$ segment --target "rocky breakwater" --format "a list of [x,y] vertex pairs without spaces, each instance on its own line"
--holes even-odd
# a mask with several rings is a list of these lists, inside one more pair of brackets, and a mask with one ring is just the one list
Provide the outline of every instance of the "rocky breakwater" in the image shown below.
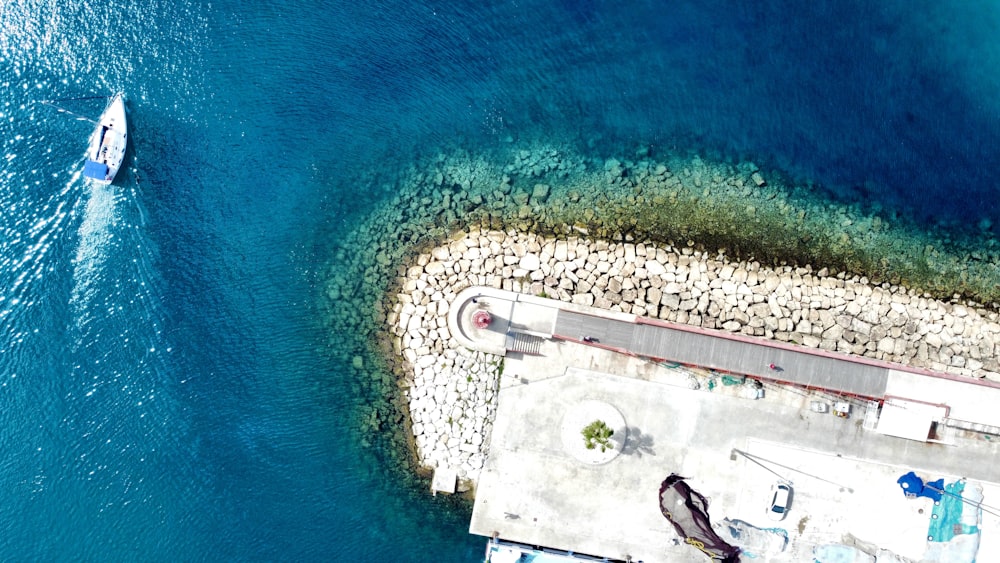
[[450,245],[437,247],[429,254],[421,254],[399,282],[400,292],[387,320],[392,326],[394,351],[403,357],[405,368],[404,395],[407,401],[414,444],[419,461],[427,467],[455,469],[458,475],[460,492],[474,486],[474,479],[483,465],[495,410],[498,382],[502,367],[503,357],[462,348],[451,335],[447,324],[447,314],[456,294],[476,279],[468,276],[472,258],[478,260],[482,254],[460,241]]
[[998,312],[967,302],[935,300],[900,286],[870,283],[866,278],[801,267],[768,267],[756,262],[734,261],[687,247],[569,237],[553,238],[528,233],[473,229],[455,234],[450,241],[418,256],[398,282],[400,290],[388,319],[393,331],[395,352],[403,357],[408,372],[404,384],[418,458],[429,467],[453,467],[468,486],[482,466],[488,445],[503,358],[462,348],[448,331],[446,318],[457,292],[472,285],[481,285],[697,326],[776,340],[964,376],[1000,380],[1000,365],[995,358],[1000,332]]

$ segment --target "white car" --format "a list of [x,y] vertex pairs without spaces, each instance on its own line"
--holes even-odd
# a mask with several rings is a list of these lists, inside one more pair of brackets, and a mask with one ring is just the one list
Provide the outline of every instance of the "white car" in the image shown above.
[[771,490],[770,503],[766,513],[771,520],[778,521],[783,520],[790,507],[792,494],[791,484],[780,482],[772,486]]

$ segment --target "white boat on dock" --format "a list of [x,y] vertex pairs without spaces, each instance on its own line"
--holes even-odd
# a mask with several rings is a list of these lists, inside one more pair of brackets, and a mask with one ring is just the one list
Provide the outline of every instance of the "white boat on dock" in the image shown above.
[[85,178],[99,184],[111,184],[123,163],[127,145],[127,123],[123,93],[117,93],[111,99],[98,121],[97,126],[91,136],[86,161],[83,172]]

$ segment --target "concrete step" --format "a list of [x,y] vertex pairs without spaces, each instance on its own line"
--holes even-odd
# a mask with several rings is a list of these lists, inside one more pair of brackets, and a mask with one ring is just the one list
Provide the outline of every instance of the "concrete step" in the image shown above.
[[514,352],[532,355],[540,355],[540,350],[543,340],[541,337],[519,332],[512,331],[507,333],[506,342],[506,350],[509,352]]

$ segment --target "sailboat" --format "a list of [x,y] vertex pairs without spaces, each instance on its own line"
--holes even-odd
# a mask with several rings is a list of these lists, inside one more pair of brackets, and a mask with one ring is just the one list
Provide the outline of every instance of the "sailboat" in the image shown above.
[[127,123],[123,93],[117,93],[111,99],[98,121],[95,129],[91,136],[83,172],[84,177],[95,183],[108,185],[112,183],[124,160],[127,143]]

